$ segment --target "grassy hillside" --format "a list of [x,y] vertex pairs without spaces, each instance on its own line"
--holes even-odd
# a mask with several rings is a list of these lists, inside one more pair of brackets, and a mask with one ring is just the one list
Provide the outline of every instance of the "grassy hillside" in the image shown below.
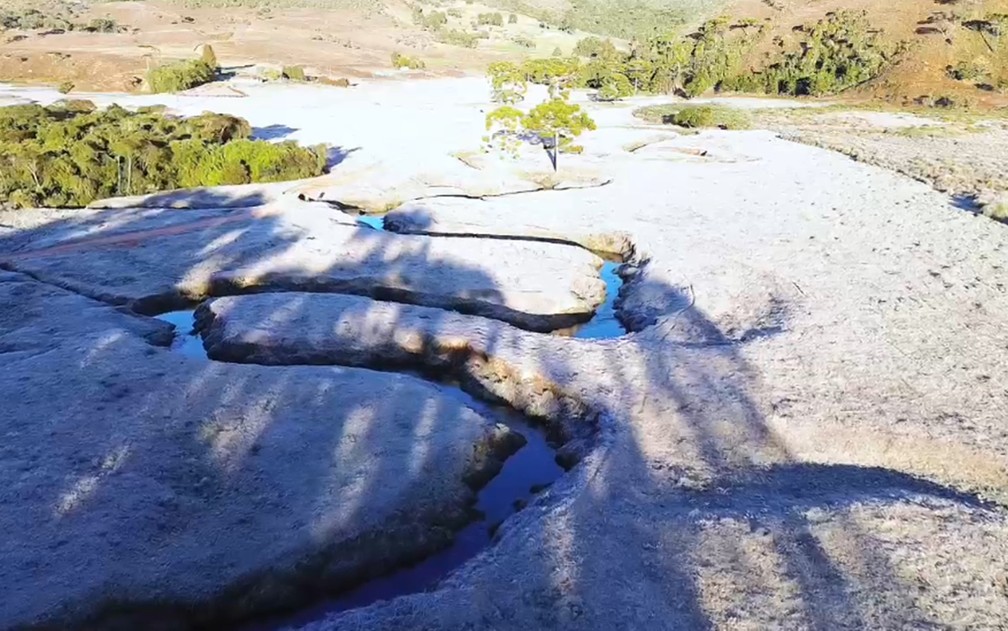
[[849,12],[863,15],[880,44],[897,53],[875,78],[851,89],[850,94],[901,102],[942,103],[997,106],[1008,102],[1008,0],[858,0],[740,0],[724,10],[734,18],[747,18],[764,26],[762,37],[747,52],[743,61],[745,71],[762,72],[783,50],[793,50],[807,37],[808,27],[832,12]]
[[725,0],[556,0],[550,2],[533,2],[529,0],[486,0],[490,3],[506,10],[513,11],[535,17],[556,28],[571,29],[628,40],[645,38],[649,36],[679,30],[721,10],[726,4]]

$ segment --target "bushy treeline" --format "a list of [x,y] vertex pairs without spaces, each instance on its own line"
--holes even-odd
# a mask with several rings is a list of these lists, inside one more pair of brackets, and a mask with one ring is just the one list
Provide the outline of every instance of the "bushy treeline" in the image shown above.
[[741,67],[742,57],[748,43],[744,34],[739,34],[725,20],[714,20],[705,24],[689,37],[657,36],[636,44],[628,51],[619,50],[610,41],[595,37],[585,38],[577,44],[573,56],[528,60],[508,70],[527,82],[547,85],[560,81],[571,87],[595,89],[602,99],[620,98],[636,93],[664,94],[679,91],[693,97],[720,85]]
[[688,36],[655,36],[633,44],[628,51],[618,50],[610,41],[596,37],[585,38],[578,43],[572,57],[529,60],[517,65],[494,64],[490,71],[492,83],[494,73],[503,73],[516,80],[548,85],[559,81],[570,87],[595,89],[601,99],[616,99],[636,93],[666,94],[676,92],[692,98],[712,89],[790,95],[819,95],[836,93],[878,76],[899,52],[883,45],[878,36],[869,26],[863,13],[839,12],[828,16],[802,31],[799,41],[792,48],[779,41],[778,52],[768,58],[764,67],[754,70],[744,66],[746,55],[765,32],[764,24],[753,20],[730,21],[725,18],[709,20]]
[[481,26],[502,26],[504,22],[503,14],[498,13],[480,13],[471,25],[476,30],[471,32],[448,27],[449,21],[448,16],[460,18],[462,13],[450,9],[446,12],[437,10],[425,12],[422,7],[414,5],[412,9],[412,22],[424,30],[433,33],[437,41],[445,44],[467,48],[476,48],[480,40],[489,39],[490,34],[477,28]]
[[561,12],[543,6],[551,4],[527,0],[486,0],[482,3],[496,8],[533,17],[539,21],[540,28],[572,32],[578,30],[626,39],[643,39],[678,27],[707,12],[710,4],[707,0],[677,0],[673,3],[666,0],[570,0]]
[[279,181],[316,176],[324,171],[327,159],[325,147],[303,148],[292,142],[275,144],[251,139],[251,128],[245,120],[227,115],[208,113],[188,118],[165,115],[159,108],[145,108],[133,113],[115,105],[100,111],[90,101],[66,101],[46,107],[38,105],[19,105],[0,108],[0,200],[15,207],[82,207],[97,199],[122,195],[145,194],[180,188]]
[[111,18],[96,18],[86,22],[75,21],[76,16],[58,11],[45,11],[34,8],[30,8],[22,10],[0,10],[0,30],[22,30],[79,31],[101,33],[117,33],[127,30]]

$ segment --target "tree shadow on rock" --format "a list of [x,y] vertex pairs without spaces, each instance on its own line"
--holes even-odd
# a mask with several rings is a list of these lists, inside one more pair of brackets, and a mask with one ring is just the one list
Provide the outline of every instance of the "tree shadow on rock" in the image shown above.
[[[466,518],[474,490],[461,483],[480,423],[467,407],[416,377],[335,366],[266,366],[199,361],[150,345],[134,326],[159,326],[126,309],[153,295],[180,295],[195,278],[236,291],[338,292],[402,302],[418,274],[444,279],[444,290],[480,286],[488,303],[501,300],[502,290],[482,267],[434,257],[430,237],[403,237],[345,226],[331,229],[349,238],[352,256],[336,257],[319,226],[250,212],[195,194],[212,209],[92,211],[0,237],[0,264],[14,274],[2,305],[4,363],[0,425],[8,437],[0,472],[13,483],[0,489],[0,504],[19,508],[0,514],[14,562],[0,566],[0,579],[10,586],[0,624],[143,625],[155,619],[191,627],[220,628],[295,609],[346,590],[443,547]],[[745,359],[743,339],[721,330],[679,287],[650,287],[665,297],[649,328],[604,345],[519,333],[502,323],[485,332],[487,356],[502,355],[510,344],[526,344],[536,377],[579,396],[599,421],[599,441],[575,470],[504,525],[497,545],[445,580],[437,596],[417,594],[338,615],[320,624],[324,628],[710,628],[739,618],[820,628],[905,626],[922,623],[908,586],[875,536],[848,513],[859,506],[911,499],[979,506],[974,497],[899,472],[853,465],[802,463],[774,433],[752,392],[759,373]],[[262,314],[257,326],[267,331],[298,331],[310,303],[293,292],[280,308]],[[682,322],[703,335],[693,345],[668,332]],[[821,524],[844,534],[842,555]],[[787,588],[791,601],[754,606]],[[36,569],[44,561],[52,570],[41,590]],[[869,598],[885,593],[889,607],[873,610]],[[436,294],[412,302],[450,307]],[[449,327],[450,311],[429,315]],[[209,282],[225,271],[230,285]]]
[[[70,626],[147,625],[152,619],[214,629],[305,605],[422,558],[451,542],[452,532],[467,523],[474,496],[471,466],[497,466],[513,447],[491,442],[494,433],[462,402],[414,376],[328,366],[262,366],[201,361],[149,345],[154,337],[163,345],[165,326],[136,315],[188,295],[189,278],[268,265],[274,270],[238,291],[333,291],[341,288],[312,280],[332,273],[351,280],[356,292],[391,299],[419,273],[451,279],[455,286],[481,287],[480,300],[501,302],[493,281],[481,268],[430,256],[429,239],[413,237],[409,248],[398,247],[396,237],[343,226],[334,229],[359,242],[353,261],[323,256],[300,268],[293,254],[312,237],[308,227],[245,211],[263,199],[210,191],[187,191],[160,198],[210,206],[185,210],[158,208],[89,210],[0,237],[0,265],[11,272],[9,299],[2,305],[17,325],[1,333],[17,352],[7,356],[0,392],[20,402],[0,415],[4,431],[25,431],[1,464],[10,472],[44,459],[45,481],[33,486],[30,500],[16,487],[6,487],[3,498],[36,517],[8,524],[8,540],[29,565],[6,565],[0,575],[19,589],[9,594],[1,624],[54,624]],[[45,556],[58,570],[60,588],[41,590],[22,570]],[[300,319],[297,293],[281,309],[265,315],[264,325],[278,331]],[[156,327],[150,336],[137,336],[131,321]],[[38,353],[13,342],[48,340]],[[60,541],[69,543],[54,557],[43,551]]]

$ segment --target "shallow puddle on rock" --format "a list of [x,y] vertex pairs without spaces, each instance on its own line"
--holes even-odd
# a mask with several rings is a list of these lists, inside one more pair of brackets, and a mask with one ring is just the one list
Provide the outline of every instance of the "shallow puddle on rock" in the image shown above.
[[194,329],[194,310],[190,309],[164,313],[153,317],[172,324],[176,327],[174,339],[170,349],[190,357],[208,359],[201,337]]
[[601,276],[606,285],[606,298],[602,305],[597,309],[591,320],[582,325],[555,332],[557,334],[583,339],[592,339],[597,340],[618,338],[627,333],[616,315],[616,303],[623,281],[617,272],[623,263],[616,261],[605,261],[601,270]]
[[368,215],[361,215],[356,218],[357,223],[377,230],[384,231],[384,216]]

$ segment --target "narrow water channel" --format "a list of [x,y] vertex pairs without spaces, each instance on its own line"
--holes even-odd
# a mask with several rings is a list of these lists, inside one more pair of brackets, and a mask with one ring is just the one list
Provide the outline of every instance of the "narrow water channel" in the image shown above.
[[[450,546],[413,566],[402,568],[391,574],[367,582],[333,599],[284,617],[260,621],[243,627],[248,630],[271,630],[316,621],[329,614],[365,606],[375,602],[434,588],[443,579],[488,546],[497,527],[531,500],[534,495],[557,480],[565,472],[556,462],[556,449],[548,443],[544,430],[530,424],[524,416],[511,408],[489,404],[470,395],[453,383],[434,382],[443,394],[452,397],[491,420],[503,423],[524,436],[527,443],[506,460],[500,472],[477,493],[475,508],[480,517],[458,532]],[[186,356],[210,360],[203,345],[201,336],[195,331],[194,309],[164,313],[155,317],[176,326],[176,336],[170,350]],[[411,373],[420,378],[429,379],[417,373]]]
[[[606,286],[606,298],[589,321],[583,324],[553,332],[554,334],[582,339],[591,339],[598,340],[618,338],[625,334],[626,330],[617,316],[616,303],[623,280],[618,273],[623,261],[611,258],[604,261],[600,274]],[[361,226],[385,232],[385,224],[384,217],[380,215],[358,215],[356,220]]]

